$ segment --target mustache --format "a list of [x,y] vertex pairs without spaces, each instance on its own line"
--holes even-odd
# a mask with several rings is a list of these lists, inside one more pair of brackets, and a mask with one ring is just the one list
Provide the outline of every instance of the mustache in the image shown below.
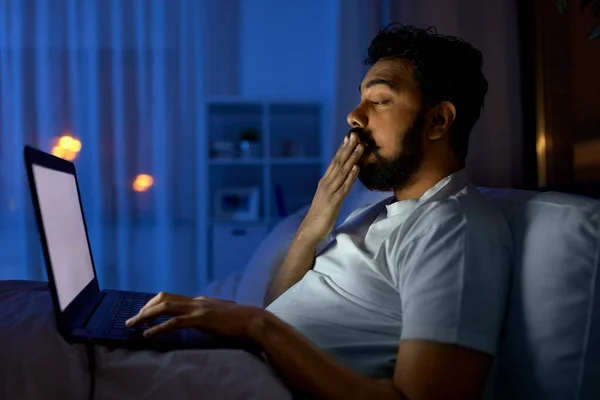
[[375,151],[379,149],[372,136],[371,132],[359,127],[354,127],[349,130],[346,136],[349,137],[352,133],[356,133],[360,143],[364,145],[367,150],[371,151]]

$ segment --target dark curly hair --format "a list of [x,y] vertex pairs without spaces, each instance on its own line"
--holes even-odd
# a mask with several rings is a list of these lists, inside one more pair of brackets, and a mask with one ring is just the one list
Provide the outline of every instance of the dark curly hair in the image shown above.
[[371,66],[383,58],[399,58],[406,61],[412,66],[414,77],[423,94],[425,105],[433,106],[443,101],[450,101],[456,108],[456,118],[450,129],[450,142],[453,150],[463,164],[467,155],[470,132],[480,115],[488,88],[488,83],[482,72],[482,53],[460,38],[439,34],[434,27],[420,28],[393,23],[382,28],[370,44],[365,64]]

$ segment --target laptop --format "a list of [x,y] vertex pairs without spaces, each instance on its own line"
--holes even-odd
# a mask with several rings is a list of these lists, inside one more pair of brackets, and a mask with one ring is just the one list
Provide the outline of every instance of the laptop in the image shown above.
[[[149,293],[100,289],[91,250],[79,189],[75,167],[73,163],[33,148],[26,145],[24,152],[27,175],[41,241],[58,330],[68,342],[94,343],[116,348],[168,350],[186,348],[242,347],[229,341],[192,330],[181,330],[153,338],[143,338],[143,328],[126,328],[125,321],[136,314],[154,295]],[[162,317],[153,322],[157,324],[166,321],[169,317]]]

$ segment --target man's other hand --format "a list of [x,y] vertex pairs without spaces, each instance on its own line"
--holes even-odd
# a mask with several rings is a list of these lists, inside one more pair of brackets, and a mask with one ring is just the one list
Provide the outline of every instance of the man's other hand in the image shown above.
[[129,319],[125,324],[129,327],[136,327],[153,321],[162,316],[172,316],[168,320],[144,331],[144,337],[150,337],[181,329],[193,328],[211,334],[224,336],[234,339],[247,340],[249,336],[248,331],[254,323],[259,323],[267,312],[257,307],[242,306],[233,302],[203,297],[190,298],[185,296],[161,292],[149,301],[140,311],[137,315]]
[[354,183],[359,172],[358,162],[364,151],[363,145],[358,143],[357,133],[351,133],[344,141],[336,153],[320,181],[309,210],[300,227],[298,232],[300,236],[306,236],[317,242],[330,234],[334,227],[343,201],[348,194]]

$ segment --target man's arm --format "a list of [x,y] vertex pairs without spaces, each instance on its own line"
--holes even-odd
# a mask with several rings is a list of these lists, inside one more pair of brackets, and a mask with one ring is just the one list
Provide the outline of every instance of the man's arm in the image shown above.
[[274,278],[269,285],[265,296],[264,305],[266,307],[292,286],[303,278],[307,271],[313,268],[318,241],[303,235],[301,230],[299,230],[293,240],[282,264]]
[[342,202],[346,198],[358,175],[359,168],[356,164],[362,155],[364,148],[359,142],[354,132],[343,143],[332,160],[327,170],[321,179],[309,210],[302,223],[286,255],[284,262],[267,290],[264,303],[265,307],[303,278],[307,271],[313,267],[317,246],[320,240],[328,236],[332,230],[338,217]]
[[149,337],[178,329],[195,328],[208,333],[221,335],[244,342],[249,340],[263,349],[272,364],[295,391],[307,394],[312,398],[329,399],[357,399],[374,398],[383,400],[394,399],[426,400],[439,398],[468,400],[480,398],[491,360],[489,355],[457,346],[421,340],[404,340],[400,342],[396,367],[393,379],[373,379],[352,371],[315,346],[292,327],[262,308],[243,306],[227,301],[207,298],[192,299],[181,295],[161,293],[148,302],[136,316],[127,321],[127,326],[137,326],[165,315],[173,316],[168,321],[145,330],[144,336]]
[[264,351],[271,363],[280,373],[288,385],[296,391],[306,394],[311,398],[328,399],[357,399],[374,398],[383,400],[390,399],[404,399],[393,386],[391,380],[382,380],[372,379],[351,370],[335,360],[314,345],[292,327],[273,315],[265,311],[265,313],[252,321],[249,326],[248,335],[252,341],[258,344]]
[[248,333],[251,339],[262,347],[273,365],[277,368],[290,386],[313,397],[324,399],[408,399],[412,400],[447,399],[471,400],[481,398],[491,363],[492,357],[484,353],[462,347],[421,340],[407,340],[400,343],[397,361],[393,379],[373,379],[352,371],[335,360],[316,347],[290,326],[272,315],[264,315],[251,324]]

